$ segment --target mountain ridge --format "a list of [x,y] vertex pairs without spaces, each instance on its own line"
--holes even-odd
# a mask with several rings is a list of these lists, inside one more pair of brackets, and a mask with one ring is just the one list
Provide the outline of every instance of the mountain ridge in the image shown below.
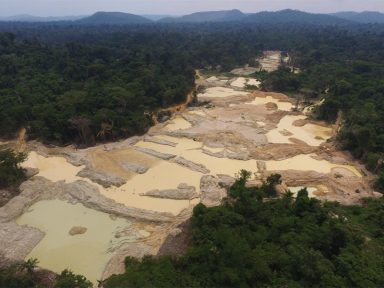
[[95,13],[90,16],[75,21],[75,23],[84,24],[102,24],[117,25],[140,24],[148,24],[153,22],[153,21],[145,17],[129,13],[119,12],[108,12],[100,11]]
[[255,13],[244,13],[236,8],[231,10],[207,11],[197,12],[185,15],[179,16],[156,15],[156,14],[139,15],[122,12],[111,12],[99,11],[91,15],[85,16],[40,17],[26,14],[7,17],[0,17],[0,21],[13,22],[51,22],[60,21],[81,24],[92,24],[101,25],[103,24],[114,25],[145,24],[154,23],[205,23],[228,22],[261,23],[267,24],[290,23],[322,25],[340,25],[374,23],[384,23],[384,13],[372,11],[357,12],[349,11],[343,11],[329,14],[311,13],[298,10],[287,9],[276,11],[263,11]]
[[384,13],[379,12],[375,11],[365,11],[361,12],[345,11],[341,11],[343,12],[339,12],[330,14],[330,15],[344,19],[360,23],[384,23]]

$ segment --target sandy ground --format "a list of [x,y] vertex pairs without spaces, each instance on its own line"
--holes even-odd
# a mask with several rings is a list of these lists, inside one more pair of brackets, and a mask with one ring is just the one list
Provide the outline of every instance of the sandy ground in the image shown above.
[[246,89],[246,85],[250,85],[258,87],[261,83],[260,81],[254,78],[251,78],[239,77],[237,78],[230,83],[232,84],[229,84],[233,87]]
[[277,70],[281,63],[282,59],[281,55],[281,51],[265,51],[263,55],[259,58],[256,60],[259,62],[262,69],[263,70],[270,72]]
[[247,92],[239,91],[234,90],[230,88],[220,87],[214,87],[210,88],[207,88],[205,92],[198,95],[198,96],[200,99],[205,98],[223,98],[231,96],[245,95],[249,94]]

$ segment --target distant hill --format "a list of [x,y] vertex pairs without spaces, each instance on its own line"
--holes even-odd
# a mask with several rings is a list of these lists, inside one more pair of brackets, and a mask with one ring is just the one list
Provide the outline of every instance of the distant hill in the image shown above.
[[344,19],[356,22],[363,23],[384,23],[384,13],[377,12],[371,11],[365,11],[363,12],[341,12],[330,14],[330,15],[338,17],[342,19]]
[[94,25],[101,24],[120,25],[131,24],[141,24],[152,23],[152,21],[151,20],[144,17],[132,14],[120,12],[96,12],[96,13],[90,16],[76,21],[76,23],[87,24],[96,24]]
[[168,18],[176,17],[177,16],[167,15],[162,15],[152,14],[148,14],[146,15],[139,15],[141,16],[148,19],[153,21],[157,21],[161,19]]
[[64,21],[73,21],[81,19],[87,16],[82,15],[84,16],[74,16],[50,17],[42,17],[25,14],[21,15],[17,15],[8,17],[2,17],[1,16],[0,21],[17,22],[43,22]]
[[29,15],[18,15],[10,17],[0,17],[0,21],[39,22],[68,21],[73,21],[79,24],[106,24],[113,25],[140,24],[151,23],[155,21],[161,23],[188,23],[221,22],[229,22],[233,21],[251,23],[281,24],[288,23],[308,24],[317,25],[346,25],[356,23],[384,23],[384,13],[367,11],[365,12],[341,12],[329,14],[317,14],[288,9],[274,12],[244,13],[236,9],[235,10],[198,12],[178,17],[174,17],[166,15],[143,15],[141,16],[133,14],[120,12],[97,12],[90,16],[74,16],[52,17],[41,17]]
[[169,17],[159,20],[159,22],[168,23],[194,23],[215,22],[219,22],[238,21],[243,19],[247,16],[239,10],[229,10],[227,11],[216,11],[198,12],[187,15],[180,17]]
[[289,23],[309,24],[318,25],[338,25],[349,24],[353,22],[351,21],[334,16],[325,14],[316,14],[304,12],[297,10],[292,10],[288,9],[275,12],[261,12],[249,15],[242,20],[246,22],[274,24]]

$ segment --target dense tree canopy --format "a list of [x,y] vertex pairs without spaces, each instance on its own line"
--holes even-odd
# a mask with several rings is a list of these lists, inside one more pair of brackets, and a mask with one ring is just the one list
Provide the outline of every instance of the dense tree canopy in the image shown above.
[[18,165],[25,160],[26,156],[24,153],[18,153],[8,148],[0,146],[0,188],[7,188],[11,186],[17,187],[25,178],[25,172],[23,168]]
[[[183,101],[188,93],[193,89],[194,69],[212,67],[224,71],[246,64],[254,64],[256,56],[264,50],[286,50],[293,59],[293,64],[303,72],[295,75],[287,69],[282,69],[266,76],[264,86],[268,89],[294,93],[308,88],[313,97],[327,95],[325,103],[318,111],[319,117],[332,121],[340,110],[345,111],[345,128],[341,136],[344,147],[353,150],[357,156],[368,159],[382,152],[382,112],[384,41],[384,25],[360,25],[344,27],[324,27],[294,24],[274,25],[230,23],[202,24],[162,24],[127,26],[78,26],[59,24],[41,24],[1,23],[0,31],[6,31],[0,35],[0,136],[10,136],[23,126],[28,128],[29,135],[48,142],[59,143],[76,142],[86,145],[101,141],[143,133],[152,124],[151,113],[159,108]],[[362,146],[360,139],[368,136],[369,144]],[[360,114],[361,102],[367,105]],[[367,125],[367,116],[371,124]]]
[[295,199],[290,193],[279,199],[266,199],[269,189],[279,179],[278,175],[269,179],[268,183],[261,188],[245,188],[247,173],[243,173],[230,190],[230,198],[220,207],[208,208],[201,204],[195,207],[191,223],[191,244],[185,255],[179,258],[165,257],[156,258],[146,257],[141,261],[130,258],[126,258],[126,272],[122,275],[111,277],[106,283],[106,288],[139,287],[379,287],[384,285],[384,246],[383,221],[380,217],[384,214],[383,200],[367,200],[363,206],[344,207],[334,203],[321,204],[318,200],[309,198],[306,189],[301,190]]

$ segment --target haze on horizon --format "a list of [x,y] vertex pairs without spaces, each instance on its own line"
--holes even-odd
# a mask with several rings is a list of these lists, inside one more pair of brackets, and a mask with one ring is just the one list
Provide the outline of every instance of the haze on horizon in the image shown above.
[[0,0],[0,16],[11,16],[24,14],[28,14],[36,16],[58,16],[81,15],[88,15],[98,11],[117,11],[143,15],[144,14],[154,14],[181,15],[201,11],[239,9],[244,12],[275,11],[290,8],[309,12],[328,13],[342,11],[384,11],[384,0],[367,0],[363,1],[359,0]]

